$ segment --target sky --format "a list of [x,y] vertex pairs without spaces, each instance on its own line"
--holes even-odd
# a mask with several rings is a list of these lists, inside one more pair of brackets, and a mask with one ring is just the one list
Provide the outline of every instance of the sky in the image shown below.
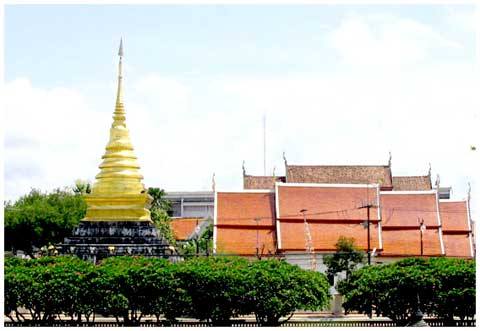
[[248,174],[264,175],[263,116],[266,120],[266,174],[284,175],[283,151],[289,164],[384,165],[392,152],[393,175],[426,175],[431,164],[433,182],[439,173],[441,186],[452,186],[453,199],[465,199],[470,182],[473,216],[480,215],[480,160],[479,75],[474,5],[425,5],[26,5],[6,5],[5,10],[5,79],[4,190],[6,200],[13,200],[35,188],[45,191],[74,184],[77,179],[94,181],[108,137],[115,100],[119,38],[124,40],[124,97],[129,130],[147,187],[159,187],[169,191],[211,190],[214,172],[217,190],[242,190],[242,161]]

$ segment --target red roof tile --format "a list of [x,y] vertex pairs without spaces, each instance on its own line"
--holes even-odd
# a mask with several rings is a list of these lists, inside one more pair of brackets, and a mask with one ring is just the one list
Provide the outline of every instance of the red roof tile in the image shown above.
[[383,187],[388,188],[392,188],[392,181],[391,170],[389,166],[327,166],[291,165],[287,165],[286,170],[286,179],[287,183],[316,183],[339,184],[379,184]]
[[[336,251],[335,245],[341,235],[342,236],[354,238],[356,246],[361,249],[367,250],[367,229],[360,224],[323,223],[309,222],[309,224],[312,241],[315,251]],[[289,220],[280,222],[281,249],[284,251],[306,251],[306,243],[305,226],[303,222],[297,222]],[[379,248],[378,224],[371,224],[370,231],[371,245],[371,249],[375,248]]]
[[[399,229],[397,230],[393,228],[387,229],[382,226],[382,234],[383,250],[381,254],[383,256],[421,256],[421,250],[420,229]],[[439,229],[426,229],[423,234],[423,256],[437,256],[442,255],[439,233]]]
[[380,203],[382,215],[382,228],[393,226],[399,227],[404,226],[419,226],[419,220],[423,219],[426,226],[438,226],[438,219],[436,193],[433,191],[420,194],[413,193],[409,194],[404,192],[395,194],[389,193],[380,193]]
[[414,191],[431,190],[432,188],[430,176],[393,176],[392,178],[393,186],[393,190],[400,191]]
[[171,223],[172,230],[174,234],[176,240],[187,240],[189,236],[193,233],[197,225],[201,223],[203,219],[195,218],[172,218]]
[[439,204],[440,212],[442,223],[442,231],[455,230],[461,230],[468,231],[469,229],[468,218],[467,201],[441,201]]
[[255,255],[257,251],[257,233],[258,235],[258,242],[259,254],[273,254],[276,252],[275,235],[275,229],[272,225],[271,229],[259,228],[257,232],[257,228],[228,228],[218,227],[217,231],[216,250],[217,254]]
[[[248,255],[256,254],[257,242],[257,233],[259,237],[258,242],[258,246],[261,254],[270,254],[275,252],[276,245],[275,240],[275,212],[274,193],[256,192],[243,192],[239,193],[221,192],[217,192],[216,200],[217,216],[215,223],[216,229],[216,249],[217,253]],[[257,222],[256,218],[260,218]]]
[[[279,219],[304,219],[299,210],[306,209],[307,219],[312,220],[367,220],[367,208],[359,209],[359,207],[364,206],[368,202],[373,205],[377,205],[377,190],[374,186],[369,188],[365,187],[316,186],[305,184],[305,186],[290,186],[286,185],[278,185]],[[378,212],[376,207],[372,207],[370,211],[371,220],[378,220]]]
[[443,233],[443,239],[445,247],[446,256],[453,257],[472,257],[471,244],[469,234],[453,233]]
[[382,228],[383,250],[382,255],[404,256],[413,255],[420,255],[420,220],[423,220],[426,227],[423,233],[424,256],[435,256],[442,255],[441,244],[439,234],[439,230],[436,194],[432,191],[419,194],[403,192],[393,193],[380,193],[380,203],[382,215]]
[[443,237],[446,255],[454,257],[472,257],[471,243],[469,232],[470,228],[468,223],[469,221],[467,205],[467,201],[441,201],[439,205],[442,224]]
[[258,225],[274,225],[275,217],[275,211],[274,192],[257,192],[217,192],[216,202],[217,206],[217,216],[216,225],[239,225],[254,226],[258,223],[254,219],[261,218]]
[[285,182],[285,177],[283,176],[256,176],[244,175],[244,189],[274,189],[275,187],[275,182]]

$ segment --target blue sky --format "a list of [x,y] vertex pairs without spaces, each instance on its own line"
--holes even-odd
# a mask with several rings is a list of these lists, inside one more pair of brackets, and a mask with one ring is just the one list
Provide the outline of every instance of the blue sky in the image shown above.
[[431,162],[434,176],[439,172],[442,185],[452,186],[455,198],[465,198],[468,182],[472,183],[472,193],[478,201],[480,182],[478,178],[479,156],[469,146],[480,144],[476,131],[479,125],[478,72],[475,61],[474,6],[468,5],[375,5],[363,6],[341,5],[246,5],[242,6],[186,5],[8,5],[5,11],[5,74],[7,97],[5,144],[5,196],[12,200],[35,186],[44,190],[72,184],[76,178],[93,180],[107,140],[114,100],[118,41],[123,35],[125,44],[125,100],[128,123],[147,186],[159,186],[168,190],[210,190],[213,171],[220,189],[242,189],[241,164],[245,159],[248,174],[263,174],[262,116],[267,115],[267,172],[283,173],[283,151],[290,164],[386,164],[389,150],[393,155],[393,172],[398,175],[425,175]]
[[[324,5],[296,6],[292,5],[272,6],[253,5],[249,6],[207,5],[190,6],[186,5],[143,6],[127,5],[73,5],[69,6],[49,5],[6,6],[6,80],[21,76],[29,76],[34,84],[49,86],[60,84],[74,85],[94,79],[103,79],[112,74],[105,63],[111,56],[120,36],[124,36],[127,42],[126,48],[129,61],[143,72],[156,71],[188,77],[202,75],[249,73],[281,74],[296,72],[325,72],[342,70],[335,54],[325,49],[323,35],[336,27],[345,16],[351,14],[366,15],[391,13],[397,17],[417,20],[422,23],[434,25],[437,32],[464,42],[467,49],[457,52],[432,54],[439,60],[451,58],[473,61],[474,53],[473,32],[467,33],[460,31],[441,18],[454,11],[454,7],[428,5],[406,6],[328,6]],[[472,6],[465,5],[457,7],[464,11],[472,11]]]

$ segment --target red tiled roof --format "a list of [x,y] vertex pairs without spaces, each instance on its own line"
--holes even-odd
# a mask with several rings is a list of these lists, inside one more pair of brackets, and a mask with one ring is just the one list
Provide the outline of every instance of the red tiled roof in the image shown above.
[[460,230],[469,231],[468,218],[467,201],[440,201],[439,204],[440,212],[442,223],[442,231],[455,230]]
[[453,233],[443,233],[443,239],[445,247],[446,256],[453,257],[472,257],[471,244],[469,234]]
[[[367,212],[366,208],[358,209],[368,203],[377,206],[377,189],[374,187],[363,187],[317,186],[305,184],[305,186],[289,186],[287,185],[278,185],[278,195],[279,213],[278,218],[283,219],[304,219],[299,210],[306,209],[307,220],[341,220],[339,221],[363,220],[367,220]],[[376,207],[370,208],[370,220],[378,220],[378,212]]]
[[380,193],[380,202],[382,214],[382,228],[392,226],[419,226],[419,220],[423,219],[426,226],[438,226],[438,219],[436,195],[434,191],[418,194],[407,194],[403,193],[393,194]]
[[202,219],[196,218],[173,218],[171,221],[171,226],[176,240],[187,240],[189,236],[193,233],[198,223],[198,226],[202,221]]
[[390,166],[329,166],[287,165],[286,170],[286,177],[287,183],[316,183],[339,184],[379,184],[383,187],[388,188],[392,188],[391,171]]
[[[382,227],[382,234],[383,250],[381,254],[383,256],[421,256],[421,250],[420,229],[402,229],[386,228]],[[442,254],[438,229],[426,229],[423,234],[423,256],[439,256]]]
[[[313,246],[315,251],[336,251],[335,245],[340,236],[354,238],[356,246],[361,249],[367,250],[367,229],[360,224],[330,223],[332,222],[324,223],[308,222],[312,239]],[[296,222],[288,220],[280,222],[280,242],[282,251],[306,251],[306,243],[305,226],[303,222]],[[370,224],[371,249],[376,248],[380,248],[379,244],[378,229],[378,224]]]
[[216,224],[219,225],[235,226],[237,225],[254,226],[258,223],[254,220],[257,218],[261,218],[258,224],[263,226],[267,225],[274,226],[275,216],[275,211],[274,192],[217,192],[216,202],[217,204],[217,217]]
[[217,227],[216,253],[221,254],[255,255],[257,251],[257,233],[258,235],[258,242],[259,254],[273,254],[276,252],[275,235],[275,229],[273,226],[270,228],[258,228],[258,232],[256,228],[231,228]]
[[393,186],[393,190],[400,191],[414,191],[431,190],[432,188],[430,176],[393,176],[392,178]]
[[470,236],[469,232],[470,228],[468,223],[469,221],[467,206],[467,201],[441,201],[439,204],[440,212],[442,223],[442,229],[446,255],[454,257],[471,257],[472,255]]
[[285,182],[285,177],[283,176],[256,176],[244,175],[244,189],[274,189],[275,187],[275,182]]
[[[353,237],[358,247],[366,249],[367,231],[361,224],[367,217],[367,208],[358,209],[368,202],[377,206],[377,187],[371,187],[346,186],[298,185],[292,186],[286,185],[278,185],[278,196],[280,227],[280,237],[281,249],[285,251],[300,250],[306,250],[305,227],[302,214],[299,210],[308,209],[305,213],[310,229],[314,249],[320,251],[330,251],[335,250],[335,246],[340,236]],[[378,235],[378,229],[376,224],[371,224],[371,248],[379,248]],[[373,222],[378,221],[378,210],[375,206],[370,209],[370,218]]]
[[[276,245],[275,240],[275,210],[274,193],[258,192],[243,192],[239,193],[221,192],[217,192],[216,201],[217,212],[216,225],[216,249],[217,253],[248,255],[256,254],[257,242],[257,233],[258,235],[258,246],[261,253],[265,254],[274,253]],[[260,218],[257,222],[256,218]]]
[[397,256],[420,255],[421,251],[420,228],[419,220],[423,220],[426,227],[423,233],[423,255],[428,256],[435,256],[442,255],[441,243],[439,234],[439,230],[437,206],[436,193],[433,191],[420,194],[401,192],[394,194],[380,193],[380,201],[382,216],[382,231],[383,251],[380,255],[387,256]]

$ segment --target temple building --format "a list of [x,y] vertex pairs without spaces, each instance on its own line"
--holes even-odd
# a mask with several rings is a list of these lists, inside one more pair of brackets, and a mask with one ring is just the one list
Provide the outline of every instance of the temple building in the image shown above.
[[115,255],[133,255],[164,256],[172,253],[168,243],[158,231],[151,220],[149,210],[152,199],[142,182],[143,178],[130,138],[129,131],[126,124],[126,114],[123,101],[123,86],[122,61],[124,53],[122,40],[120,42],[118,54],[119,58],[117,94],[112,124],[110,128],[109,137],[102,160],[99,166],[100,170],[93,185],[91,193],[85,196],[87,207],[86,216],[74,230],[72,237],[65,238],[64,244],[60,245],[59,250],[67,254],[75,254],[85,259],[96,260]]
[[323,256],[335,252],[335,246],[340,236],[353,237],[358,248],[370,253],[372,263],[380,263],[411,256],[444,256],[466,258],[474,258],[474,241],[468,199],[456,201],[450,199],[450,188],[439,187],[439,178],[433,187],[430,172],[422,176],[393,176],[390,158],[387,165],[364,165],[324,166],[288,165],[285,159],[285,176],[257,176],[247,175],[243,167],[243,191],[219,191],[215,192],[214,249],[217,254],[230,254],[248,256],[261,256],[282,255],[291,262],[310,269],[312,259],[316,261],[316,270],[325,270],[322,260]]

